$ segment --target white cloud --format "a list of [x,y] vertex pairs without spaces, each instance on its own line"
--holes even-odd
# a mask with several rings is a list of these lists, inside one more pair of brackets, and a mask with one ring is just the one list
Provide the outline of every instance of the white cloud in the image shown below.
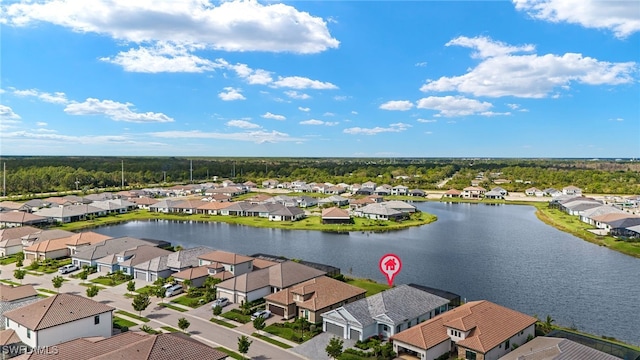
[[286,119],[286,117],[282,115],[274,114],[268,112],[260,116],[263,118],[277,120],[281,121]]
[[251,69],[248,65],[240,63],[235,64],[231,64],[224,59],[218,58],[220,59],[216,59],[216,64],[221,67],[227,69],[234,71],[239,77],[244,79],[248,83],[252,85],[265,85],[269,84],[273,81],[272,76],[272,72],[266,70],[260,69]]
[[36,125],[39,126],[43,127],[49,125],[45,122],[36,122]]
[[219,93],[218,96],[221,100],[226,101],[244,100],[246,99],[241,93],[241,89],[230,87],[225,87],[224,89],[225,91]]
[[231,120],[226,123],[226,125],[232,127],[236,127],[244,129],[254,129],[261,128],[261,126],[257,124],[244,120]]
[[295,99],[301,99],[303,100],[311,98],[312,97],[305,93],[300,93],[296,91],[292,90],[288,91],[283,92],[289,97]]
[[4,105],[0,104],[0,120],[6,121],[7,120],[18,120],[22,118],[19,115],[15,113],[11,107]]
[[172,72],[183,72],[198,73],[206,71],[211,71],[217,68],[221,67],[221,65],[212,61],[197,56],[192,53],[195,49],[194,47],[186,46],[163,41],[160,41],[152,46],[145,47],[141,47],[123,52],[119,52],[115,57],[103,57],[99,60],[122,66],[125,71],[132,72],[149,73]]
[[530,44],[519,46],[512,46],[502,42],[494,40],[488,37],[481,36],[470,38],[463,36],[454,39],[445,44],[445,46],[453,46],[455,45],[475,49],[476,53],[472,53],[472,57],[482,59],[490,57],[502,56],[514,53],[519,53],[523,52],[530,53],[535,51],[535,46]]
[[14,88],[13,94],[24,97],[36,97],[41,100],[46,102],[58,104],[64,104],[68,103],[68,99],[66,98],[66,94],[62,92],[53,92],[55,93],[42,92],[36,89],[18,90]]
[[565,22],[580,25],[587,28],[606,29],[613,31],[614,35],[619,38],[625,38],[636,32],[640,31],[640,14],[637,1],[613,1],[591,0],[513,0],[516,10],[524,11],[532,17],[538,19],[553,22]]
[[317,125],[334,126],[338,124],[338,122],[328,122],[320,120],[314,119],[309,119],[311,120],[301,121],[300,124],[305,125]]
[[417,122],[426,123],[433,123],[437,122],[437,120],[425,119],[420,118],[416,120]]
[[331,112],[326,112],[322,115],[325,116],[330,117],[335,116],[335,114]]
[[409,101],[403,100],[399,101],[389,101],[379,106],[380,109],[395,111],[405,111],[409,110],[413,107],[413,103]]
[[351,111],[351,114],[356,115],[358,115],[358,112],[356,111]]
[[414,65],[417,67],[425,67],[427,66],[427,62],[425,61],[421,62],[419,62]]
[[425,131],[427,132],[423,132],[428,135],[430,135],[434,133],[431,131]]
[[506,104],[510,109],[519,111],[520,112],[528,112],[529,110],[521,107],[519,104],[507,103],[509,104]]
[[486,112],[482,112],[478,115],[489,117],[498,116],[508,116],[512,114],[509,112],[502,112],[484,111]]
[[339,101],[345,101],[350,97],[346,96],[342,95],[343,96],[333,96],[334,100]]
[[441,97],[431,96],[429,97],[420,99],[417,103],[417,107],[423,109],[436,110],[440,112],[435,116],[443,116],[447,117],[473,115],[480,115],[488,111],[493,105],[489,103],[467,98],[460,96],[447,96]]
[[218,4],[203,0],[160,1],[98,0],[51,0],[40,2],[13,3],[2,7],[2,22],[14,26],[25,26],[40,22],[47,22],[67,28],[79,33],[95,33],[108,35],[115,39],[137,43],[152,43],[156,41],[170,41],[179,44],[193,44],[210,49],[230,51],[266,51],[273,52],[316,53],[339,47],[339,41],[331,36],[324,20],[286,4],[262,4],[255,0],[243,1],[225,1]]
[[97,145],[116,145],[123,144],[135,146],[147,145],[162,146],[165,144],[154,142],[140,142],[127,135],[95,135],[77,136],[58,134],[53,131],[40,131],[46,129],[38,129],[38,132],[16,131],[9,133],[3,133],[2,137],[6,139],[18,139],[22,141],[29,140],[36,140],[35,144],[40,145],[44,142],[53,143],[58,143],[68,147],[68,144]]
[[514,47],[482,37],[473,39],[462,37],[449,41],[448,45],[459,45],[477,49],[475,55],[483,57],[478,65],[462,76],[442,77],[437,80],[429,80],[421,87],[420,91],[456,91],[481,96],[495,97],[510,96],[525,98],[543,98],[560,94],[554,93],[558,88],[568,90],[573,82],[589,85],[620,85],[634,82],[633,73],[637,71],[637,64],[633,62],[611,63],[573,53],[567,53],[561,56],[552,54],[540,55],[533,54],[517,55],[512,54],[519,51],[528,51],[530,45]]
[[314,89],[321,90],[338,89],[337,86],[329,82],[322,82],[317,80],[313,80],[305,77],[297,76],[291,76],[287,77],[278,77],[277,81],[273,82],[273,86],[277,88],[281,88],[304,89]]
[[623,122],[625,120],[622,118],[613,118],[609,119],[609,121]]
[[402,123],[396,123],[394,124],[390,124],[389,127],[383,128],[384,127],[367,128],[355,127],[344,129],[343,132],[348,134],[359,135],[375,135],[380,133],[391,132],[401,132],[406,130],[411,127],[411,125]]
[[197,131],[170,131],[149,133],[151,136],[160,138],[181,139],[216,139],[223,140],[248,141],[258,143],[298,142],[299,141],[305,141],[305,139],[292,137],[285,133],[276,131],[256,130],[257,131],[252,131],[233,133],[205,132]]
[[84,102],[80,103],[76,102],[72,102],[65,107],[64,112],[71,115],[103,115],[117,121],[121,121],[139,123],[158,123],[173,122],[174,119],[162,113],[147,112],[145,113],[138,113],[130,108],[134,105],[130,103],[121,103],[110,100],[100,100],[93,98],[87,98]]
[[298,110],[305,112],[309,112],[311,109],[308,107],[298,107]]

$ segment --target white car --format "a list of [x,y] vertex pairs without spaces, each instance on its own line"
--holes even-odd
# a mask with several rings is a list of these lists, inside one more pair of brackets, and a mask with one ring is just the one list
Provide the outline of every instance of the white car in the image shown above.
[[256,312],[251,316],[251,320],[254,320],[259,317],[264,317],[262,318],[267,319],[271,316],[271,312],[268,310],[261,310]]
[[217,306],[224,307],[228,305],[229,303],[229,302],[228,298],[222,297],[223,298],[219,298],[213,301],[211,307],[214,308]]
[[183,292],[183,288],[182,285],[176,284],[177,285],[173,285],[166,290],[165,296],[168,297],[174,296]]
[[79,268],[77,265],[72,264],[68,264],[59,268],[58,271],[61,274],[66,274],[80,269]]

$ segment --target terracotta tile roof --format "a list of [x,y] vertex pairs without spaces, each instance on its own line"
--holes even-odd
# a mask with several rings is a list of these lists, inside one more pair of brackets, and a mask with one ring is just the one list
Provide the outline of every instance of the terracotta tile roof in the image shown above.
[[202,205],[205,201],[204,201],[200,199],[192,199],[190,200],[185,200],[178,203],[173,206],[174,208],[179,209],[195,209]]
[[13,286],[2,284],[0,284],[0,301],[7,301],[7,302],[26,298],[38,295],[36,291],[32,285],[27,285]]
[[[299,307],[315,311],[337,304],[367,292],[365,290],[325,276],[321,276],[299,284],[266,297],[265,300],[274,302],[285,305],[291,304],[295,302]],[[294,301],[294,294],[311,296],[307,301]]]
[[538,337],[526,343],[526,346],[522,346],[501,357],[500,360],[574,360],[578,359],[599,360],[619,360],[620,358],[570,340],[569,339],[549,337]]
[[269,285],[280,288],[285,288],[302,282],[314,278],[327,274],[326,272],[292,261],[286,261],[267,268],[269,272]]
[[201,255],[197,258],[204,260],[214,262],[219,262],[225,264],[229,264],[234,265],[246,262],[253,260],[253,258],[247,256],[241,255],[235,253],[218,250],[216,250],[209,253]]
[[461,193],[462,192],[456,189],[451,189],[447,191],[446,190],[445,194],[456,195],[460,195]]
[[114,310],[114,308],[99,302],[80,296],[65,293],[61,294],[57,294],[46,299],[6,312],[4,316],[34,331],[52,327],[66,323],[100,314]]
[[208,270],[207,266],[198,266],[200,267],[195,267],[189,268],[173,274],[172,276],[175,278],[187,280],[191,280],[199,278],[206,276],[208,276]]
[[257,270],[234,277],[220,283],[216,286],[219,288],[237,291],[245,293],[269,286],[269,268]]
[[197,207],[197,209],[202,210],[218,210],[223,209],[233,204],[232,202],[205,202],[205,203]]
[[67,248],[64,238],[60,238],[58,239],[52,239],[43,241],[32,245],[23,249],[24,251],[35,252],[40,252],[45,253],[51,251],[59,250]]
[[322,212],[322,218],[351,218],[347,210],[341,209],[337,207],[330,207],[332,208],[323,209]]
[[536,319],[530,316],[485,300],[468,303],[433,318],[417,326],[413,327],[394,335],[392,339],[416,346],[422,349],[428,349],[445,341],[449,341],[448,328],[452,328],[464,332],[470,331],[469,335],[464,339],[457,342],[458,345],[482,353],[486,353],[519,332],[534,324]]
[[20,227],[13,227],[2,229],[0,231],[0,241],[9,239],[13,239],[20,238],[27,235],[39,232],[41,230],[37,228],[29,226],[22,226]]
[[228,271],[221,271],[223,272],[219,272],[211,276],[217,279],[219,279],[223,281],[230,279],[234,277],[234,274]]
[[11,344],[15,344],[21,342],[21,340],[18,335],[17,335],[13,329],[8,329],[0,331],[0,346],[3,346]]
[[21,211],[10,211],[8,212],[0,212],[0,222],[21,223],[19,224],[30,223],[46,222],[48,218],[40,216],[25,212]]
[[253,268],[256,269],[262,269],[278,264],[278,262],[262,259],[258,258],[254,258],[253,261]]
[[138,205],[152,205],[158,202],[159,202],[159,200],[147,197],[143,197],[139,198],[132,198],[128,200]]
[[629,218],[633,218],[638,217],[631,214],[623,213],[607,213],[609,214],[600,215],[591,217],[591,219],[596,221],[605,223],[618,220]]
[[60,239],[64,240],[66,245],[72,246],[85,245],[89,245],[98,243],[111,238],[110,236],[103,235],[95,232],[90,231],[82,232],[65,238]]

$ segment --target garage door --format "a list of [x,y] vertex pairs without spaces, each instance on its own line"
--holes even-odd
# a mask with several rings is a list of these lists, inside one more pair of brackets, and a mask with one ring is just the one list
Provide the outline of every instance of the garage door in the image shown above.
[[147,278],[146,276],[146,272],[136,271],[135,274],[135,279],[140,280],[144,280],[145,282]]
[[157,274],[155,274],[151,273],[150,276],[150,282],[155,282],[157,279]]
[[34,260],[35,258],[35,254],[31,253],[26,253],[26,260]]
[[353,329],[350,329],[350,339],[355,340],[360,340],[360,338],[361,332],[357,330]]
[[326,332],[339,336],[341,339],[344,335],[344,329],[342,326],[331,323],[326,323]]
[[285,309],[281,307],[277,306],[273,304],[269,304],[269,310],[275,315],[284,316]]
[[99,265],[98,267],[98,271],[102,273],[107,273],[111,271],[111,267],[106,265]]

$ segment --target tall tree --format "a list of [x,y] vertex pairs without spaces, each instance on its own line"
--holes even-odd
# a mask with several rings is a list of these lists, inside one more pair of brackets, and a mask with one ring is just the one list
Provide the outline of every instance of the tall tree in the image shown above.
[[253,320],[253,327],[258,331],[259,335],[263,329],[264,329],[266,325],[265,322],[265,318],[261,316],[257,317]]
[[135,285],[136,285],[134,280],[132,280],[127,283],[127,289],[128,293],[135,291]]
[[242,336],[238,338],[238,351],[243,355],[243,359],[248,352],[251,345],[253,341],[250,341],[248,337],[244,335],[242,335]]
[[325,349],[325,350],[327,354],[330,358],[337,359],[343,352],[343,346],[344,342],[343,340],[336,337],[332,337],[329,342]]
[[159,286],[155,288],[154,292],[156,296],[157,297],[161,299],[161,303],[164,303],[163,300],[166,296],[166,293],[167,289],[162,286]]
[[26,275],[26,270],[22,269],[15,269],[13,274],[16,279],[20,280],[21,285],[22,283],[22,281]]
[[138,311],[140,316],[141,316],[141,311],[145,310],[151,303],[151,302],[148,295],[144,294],[139,294],[135,295],[132,302],[132,306],[134,310]]

